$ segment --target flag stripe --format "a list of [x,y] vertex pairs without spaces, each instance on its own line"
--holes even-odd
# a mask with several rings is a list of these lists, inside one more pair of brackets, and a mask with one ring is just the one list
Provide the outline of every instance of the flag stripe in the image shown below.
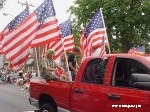
[[68,47],[70,47],[74,46],[74,45],[73,41],[72,43],[67,43],[69,44],[64,45],[65,49]]

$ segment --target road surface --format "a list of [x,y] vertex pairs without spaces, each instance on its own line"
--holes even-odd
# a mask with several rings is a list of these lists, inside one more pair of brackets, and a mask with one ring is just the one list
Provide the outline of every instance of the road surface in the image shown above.
[[9,84],[3,85],[0,84],[0,112],[35,112],[35,110],[39,110],[37,108],[29,104],[28,97],[29,99],[29,92],[25,90],[22,91],[20,86],[14,85]]

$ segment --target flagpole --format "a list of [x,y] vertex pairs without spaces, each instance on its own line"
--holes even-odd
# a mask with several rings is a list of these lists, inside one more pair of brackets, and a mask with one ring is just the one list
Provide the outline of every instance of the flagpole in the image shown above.
[[38,49],[39,53],[39,58],[38,56],[39,59],[39,63],[41,60],[40,56],[41,52],[41,48],[40,50],[41,47],[39,45]]
[[104,35],[104,52],[105,50],[105,33]]
[[65,56],[66,59],[67,69],[69,77],[69,81],[72,81],[71,71],[70,73],[69,68],[69,67],[67,59],[67,57],[64,46],[62,38],[61,37],[61,41],[63,48],[63,49]]
[[[102,17],[102,19],[106,33],[106,37],[108,41],[107,31],[106,30],[104,19],[102,11],[102,8],[100,8],[100,12]],[[109,54],[111,54],[110,50],[109,41],[108,42],[108,46]]]
[[144,55],[145,53],[145,44],[144,46]]
[[22,6],[25,5],[26,7],[30,7],[28,6],[36,7],[34,5],[30,4],[29,5],[27,1],[24,3],[23,3],[18,0],[18,4],[21,4]]
[[37,55],[37,51],[35,47],[36,60],[37,67],[38,73],[38,77],[40,77],[40,73],[38,61]]

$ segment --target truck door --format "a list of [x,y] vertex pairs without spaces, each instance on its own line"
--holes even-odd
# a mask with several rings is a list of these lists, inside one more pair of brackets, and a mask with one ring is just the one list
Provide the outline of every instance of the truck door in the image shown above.
[[[134,59],[123,58],[119,58],[115,60],[115,63],[113,69],[111,81],[111,85],[106,87],[107,91],[107,99],[106,108],[105,112],[149,112],[150,108],[150,89],[138,86],[133,86],[133,82],[132,75],[135,74],[140,74],[144,76],[150,77],[149,74],[150,69],[140,62]],[[150,83],[145,81],[144,83]]]
[[[103,112],[105,108],[106,100],[106,88],[103,82],[106,67],[107,63],[107,61],[104,61],[99,58],[97,58],[89,61],[86,65],[84,70],[80,72],[82,76],[81,76],[80,80],[76,79],[79,81],[75,81],[72,91],[72,97],[71,104],[72,112]],[[76,77],[80,78],[78,76]],[[78,75],[80,74],[76,74]]]

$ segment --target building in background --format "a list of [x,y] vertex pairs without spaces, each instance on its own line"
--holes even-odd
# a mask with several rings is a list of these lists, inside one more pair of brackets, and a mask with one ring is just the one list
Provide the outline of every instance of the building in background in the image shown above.
[[42,51],[43,47],[37,47],[35,48],[34,48],[31,50],[31,54],[25,64],[24,69],[26,72],[29,71],[35,72],[34,71],[38,72],[38,69],[40,69],[41,63],[41,59]]

